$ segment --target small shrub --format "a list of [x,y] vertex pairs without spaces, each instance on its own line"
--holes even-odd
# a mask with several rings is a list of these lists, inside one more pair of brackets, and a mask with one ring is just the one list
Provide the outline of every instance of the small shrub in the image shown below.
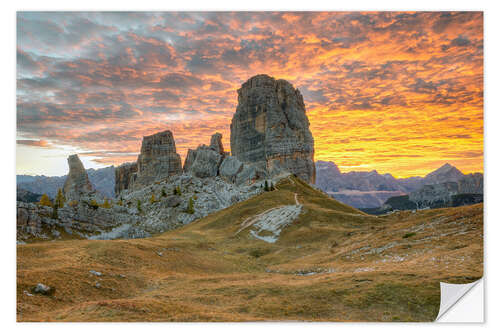
[[64,205],[65,201],[66,201],[61,188],[59,188],[57,194],[55,201],[55,205],[59,208],[62,208]]
[[139,200],[137,200],[137,208],[138,212],[142,212],[141,201]]
[[417,234],[414,232],[410,232],[412,233],[406,233],[403,237],[403,238],[407,238],[415,236]]
[[150,203],[153,204],[156,202],[155,196],[154,193],[153,193],[150,199]]
[[90,207],[94,209],[98,209],[99,205],[95,199],[92,199],[89,204]]
[[174,195],[176,195],[181,196],[182,194],[180,186],[176,186],[178,187],[175,187],[174,191]]
[[264,189],[266,192],[269,191],[269,186],[267,181],[266,179]]
[[101,206],[101,207],[106,208],[111,208],[111,205],[107,198],[106,197],[105,201]]
[[123,206],[123,199],[120,197],[119,201],[116,203],[120,206]]
[[163,189],[162,187],[161,194],[162,197],[166,197],[167,195],[164,187]]
[[194,214],[194,202],[193,197],[190,197],[187,210],[185,211],[189,214]]
[[41,198],[40,199],[39,204],[43,206],[52,207],[52,203],[50,199],[47,194],[43,194]]

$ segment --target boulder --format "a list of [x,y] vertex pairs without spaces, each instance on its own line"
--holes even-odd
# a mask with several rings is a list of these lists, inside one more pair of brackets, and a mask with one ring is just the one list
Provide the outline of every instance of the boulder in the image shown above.
[[201,145],[195,150],[189,149],[184,165],[184,172],[190,172],[195,176],[200,178],[213,177],[218,176],[219,167],[226,155],[224,151],[221,139],[222,139],[222,135],[219,133],[215,133],[211,138],[210,146]]
[[175,207],[179,206],[182,202],[182,200],[179,196],[173,195],[175,196],[170,196],[165,199],[165,203],[166,207]]
[[191,173],[195,176],[200,178],[211,177],[215,177],[218,173],[218,169],[222,159],[222,155],[206,146],[202,145],[196,149],[196,158],[193,164],[190,169]]
[[225,180],[229,182],[233,182],[233,184],[236,180],[236,176],[242,171],[243,167],[243,163],[233,156],[227,156],[223,161],[220,166],[219,171],[219,175]]
[[94,188],[90,182],[86,171],[77,154],[68,156],[69,172],[63,187],[63,192],[65,197],[67,201],[78,200],[84,195],[94,192]]
[[53,295],[55,291],[55,288],[52,288],[41,283],[39,283],[34,287],[32,288],[32,292],[37,294],[48,295]]
[[238,105],[231,123],[231,154],[244,163],[265,162],[267,171],[273,173],[276,166],[296,175],[309,183],[315,183],[314,146],[314,141],[311,133],[303,99],[301,93],[285,80],[277,80],[267,75],[257,75],[246,81],[238,91]]

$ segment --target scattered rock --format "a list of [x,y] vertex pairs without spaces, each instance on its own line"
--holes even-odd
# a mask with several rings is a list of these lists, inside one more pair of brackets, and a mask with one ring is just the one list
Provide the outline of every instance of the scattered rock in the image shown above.
[[165,205],[168,207],[175,207],[179,206],[182,202],[182,200],[179,196],[173,195],[175,196],[170,196],[165,199]]
[[55,291],[55,289],[54,287],[50,287],[41,283],[39,283],[34,287],[32,288],[32,292],[35,294],[49,295],[53,295]]
[[94,270],[90,270],[89,272],[94,275],[97,276],[101,276],[104,275],[100,272]]
[[94,286],[96,286],[94,287],[98,289],[101,288],[101,284],[98,282],[96,282]]
[[25,290],[22,292],[26,295],[31,297],[34,296],[34,295]]

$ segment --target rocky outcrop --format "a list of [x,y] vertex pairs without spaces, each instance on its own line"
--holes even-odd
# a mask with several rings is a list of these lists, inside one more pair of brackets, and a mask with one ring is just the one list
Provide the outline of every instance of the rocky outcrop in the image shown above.
[[17,187],[16,195],[16,199],[17,201],[28,202],[39,202],[42,196],[41,194],[34,193],[21,188]]
[[420,190],[409,193],[409,200],[416,203],[418,208],[430,207],[432,208],[441,206],[442,207],[446,206],[451,205],[452,200],[452,196],[458,194],[458,184],[455,182],[447,182],[443,183],[430,185],[424,185]]
[[444,165],[432,172],[426,175],[424,179],[424,184],[436,184],[448,182],[457,182],[464,177],[463,173],[455,167],[448,163],[445,163]]
[[481,173],[470,173],[472,174],[468,174],[463,177],[458,181],[459,191],[460,194],[470,193],[477,194],[483,194],[483,174]]
[[238,91],[238,105],[231,123],[231,154],[244,163],[265,162],[267,172],[271,174],[278,173],[282,169],[290,172],[310,183],[315,183],[314,146],[314,141],[309,128],[309,122],[306,114],[305,107],[301,93],[285,80],[277,80],[267,75],[257,75],[246,81]]
[[210,146],[201,145],[195,150],[189,150],[185,162],[183,170],[191,173],[195,176],[200,178],[213,177],[218,176],[219,168],[225,156],[224,148],[221,141],[222,135],[216,132],[211,138]]
[[242,171],[243,167],[243,163],[233,156],[227,156],[223,161],[220,166],[219,171],[220,177],[229,182],[236,182],[236,176]]
[[115,193],[117,197],[120,192],[129,188],[131,183],[134,181],[137,173],[137,163],[135,162],[133,163],[126,163],[121,165],[115,169]]
[[216,134],[212,135],[210,143],[210,148],[218,153],[222,155],[224,154],[224,150],[222,142],[222,134],[218,133],[214,133]]
[[86,195],[90,193],[94,192],[94,188],[90,182],[86,171],[83,165],[77,154],[68,156],[69,172],[63,187],[63,192],[67,200],[79,200],[82,195]]
[[[104,233],[108,230],[125,225],[130,226],[137,223],[140,219],[134,210],[123,206],[115,205],[109,208],[105,208],[91,205],[87,200],[81,200],[74,205],[67,205],[57,210],[57,217],[55,217],[53,208],[31,203],[17,202],[17,241],[28,241],[34,238],[43,239],[56,239],[61,238],[62,234],[77,236],[81,238],[91,238]],[[120,234],[124,238],[130,238],[145,237],[149,235],[142,230],[136,230],[134,229],[127,233]]]
[[[17,175],[16,180],[18,189],[26,190],[35,193],[46,194],[51,198],[55,198],[59,189],[63,188],[67,175],[61,176],[39,176]],[[114,187],[115,189],[115,169],[112,165],[104,168],[96,169],[91,168],[86,170],[89,180],[95,189],[97,191],[110,198],[115,196]]]
[[190,149],[189,148],[184,162],[183,171],[185,172],[189,172],[196,158],[196,150]]
[[177,153],[174,139],[171,131],[167,130],[159,133],[144,137],[142,142],[141,151],[137,161],[137,174],[136,179],[131,182],[130,188],[138,188],[163,180],[167,177],[182,173],[181,157]]

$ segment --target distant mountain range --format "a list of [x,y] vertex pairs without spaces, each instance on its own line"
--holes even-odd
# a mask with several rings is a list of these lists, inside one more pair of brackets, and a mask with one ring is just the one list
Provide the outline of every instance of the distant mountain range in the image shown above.
[[[380,174],[375,170],[367,172],[361,172],[355,171],[342,173],[334,162],[316,161],[316,186],[336,199],[353,207],[360,208],[374,208],[383,206],[389,198],[408,195],[412,198],[417,198],[423,202],[428,203],[444,196],[446,192],[454,192],[451,194],[468,193],[483,193],[483,179],[480,173],[465,175],[455,167],[447,163],[424,177],[394,178],[390,173]],[[52,177],[42,176],[16,175],[19,197],[23,198],[36,199],[34,195],[46,193],[49,197],[54,198],[58,189],[63,187],[67,176],[56,176]],[[106,168],[96,169],[87,169],[89,179],[98,191],[110,198],[114,198],[115,178],[115,168],[111,166]],[[446,184],[451,182],[455,184]]]
[[375,170],[367,172],[359,172],[355,171],[346,173],[341,173],[337,165],[334,162],[316,161],[316,186],[336,199],[351,206],[358,208],[373,208],[382,206],[388,198],[397,196],[401,196],[412,193],[416,193],[426,185],[434,185],[448,182],[461,183],[463,188],[469,185],[469,191],[478,192],[480,182],[480,193],[482,193],[482,174],[473,174],[465,176],[462,172],[455,167],[447,163],[439,168],[423,177],[396,178],[389,174],[380,174]]
[[[18,191],[23,190],[31,192],[34,194],[47,194],[51,199],[55,197],[59,188],[62,188],[66,179],[66,176],[52,176],[54,177],[43,176],[17,175],[16,179]],[[97,191],[110,198],[114,198],[115,170],[113,166],[97,169],[90,168],[86,170],[88,174],[90,182],[93,184]]]

